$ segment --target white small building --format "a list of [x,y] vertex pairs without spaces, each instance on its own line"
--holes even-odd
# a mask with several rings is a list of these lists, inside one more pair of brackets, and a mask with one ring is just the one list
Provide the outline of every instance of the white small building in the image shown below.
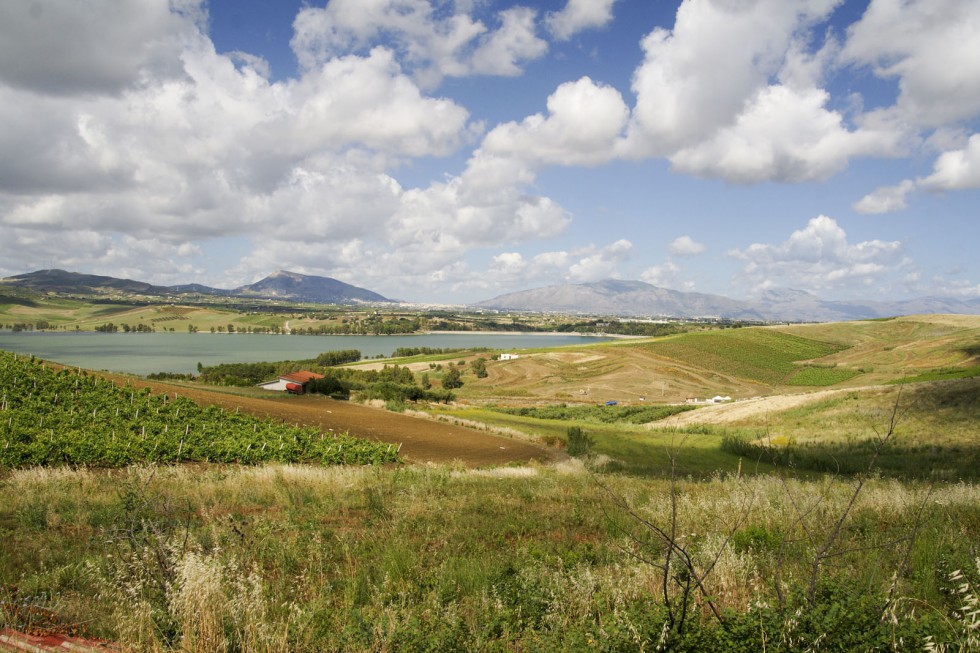
[[499,355],[499,360],[514,360],[519,358],[519,355],[514,353],[503,353]]

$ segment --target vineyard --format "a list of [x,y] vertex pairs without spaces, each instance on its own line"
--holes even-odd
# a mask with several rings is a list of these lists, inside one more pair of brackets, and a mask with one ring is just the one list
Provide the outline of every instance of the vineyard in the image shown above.
[[343,434],[325,434],[315,427],[299,427],[229,411],[213,406],[203,407],[186,398],[120,386],[78,370],[52,370],[40,362],[0,350],[0,467],[79,465],[99,467],[120,467],[135,463],[157,462],[162,463],[199,462],[256,464],[266,462],[336,464],[380,464],[398,461],[396,445],[362,440]]

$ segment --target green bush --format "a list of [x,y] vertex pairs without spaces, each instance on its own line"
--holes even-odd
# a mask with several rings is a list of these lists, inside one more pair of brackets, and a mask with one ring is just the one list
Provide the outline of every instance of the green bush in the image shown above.
[[588,454],[594,441],[578,426],[569,428],[566,434],[566,443],[567,451],[570,455],[578,457]]

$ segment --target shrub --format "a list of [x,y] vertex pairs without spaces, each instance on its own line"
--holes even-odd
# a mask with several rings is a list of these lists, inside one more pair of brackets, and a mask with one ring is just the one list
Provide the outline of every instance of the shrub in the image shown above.
[[453,389],[460,388],[463,384],[460,371],[457,367],[451,365],[443,377],[442,382],[443,388],[448,389]]
[[568,428],[566,436],[567,451],[570,455],[578,457],[588,454],[592,447],[593,441],[581,428],[576,426]]

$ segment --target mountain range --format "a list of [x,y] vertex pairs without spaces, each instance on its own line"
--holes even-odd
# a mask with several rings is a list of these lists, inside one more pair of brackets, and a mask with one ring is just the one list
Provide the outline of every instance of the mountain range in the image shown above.
[[507,294],[480,302],[474,306],[483,309],[626,316],[630,317],[715,318],[760,321],[812,321],[817,322],[868,319],[920,313],[980,314],[980,299],[963,300],[952,298],[931,297],[897,301],[827,301],[805,291],[789,289],[769,289],[756,300],[737,300],[717,295],[669,290],[639,281],[627,281],[610,279],[592,283],[557,285]]
[[335,304],[388,303],[394,302],[375,292],[326,277],[311,276],[280,270],[255,283],[228,290],[193,284],[170,286],[158,286],[143,282],[98,275],[90,275],[53,269],[38,271],[10,277],[0,280],[0,284],[31,289],[40,292],[93,295],[115,295],[122,294],[150,296],[176,296],[199,295],[288,300],[292,301]]
[[[819,322],[867,319],[922,313],[980,314],[980,298],[966,300],[946,297],[929,297],[896,301],[828,301],[804,291],[789,289],[769,289],[755,300],[738,300],[718,295],[671,290],[638,281],[608,279],[591,283],[556,285],[506,294],[471,305],[472,309],[648,318],[712,318],[758,321],[808,321]],[[371,291],[327,277],[306,275],[280,270],[257,282],[227,290],[197,284],[158,286],[139,281],[56,270],[41,270],[0,280],[0,293],[5,285],[45,292],[107,296],[130,295],[172,297],[203,295],[335,304],[369,304],[398,302]]]

